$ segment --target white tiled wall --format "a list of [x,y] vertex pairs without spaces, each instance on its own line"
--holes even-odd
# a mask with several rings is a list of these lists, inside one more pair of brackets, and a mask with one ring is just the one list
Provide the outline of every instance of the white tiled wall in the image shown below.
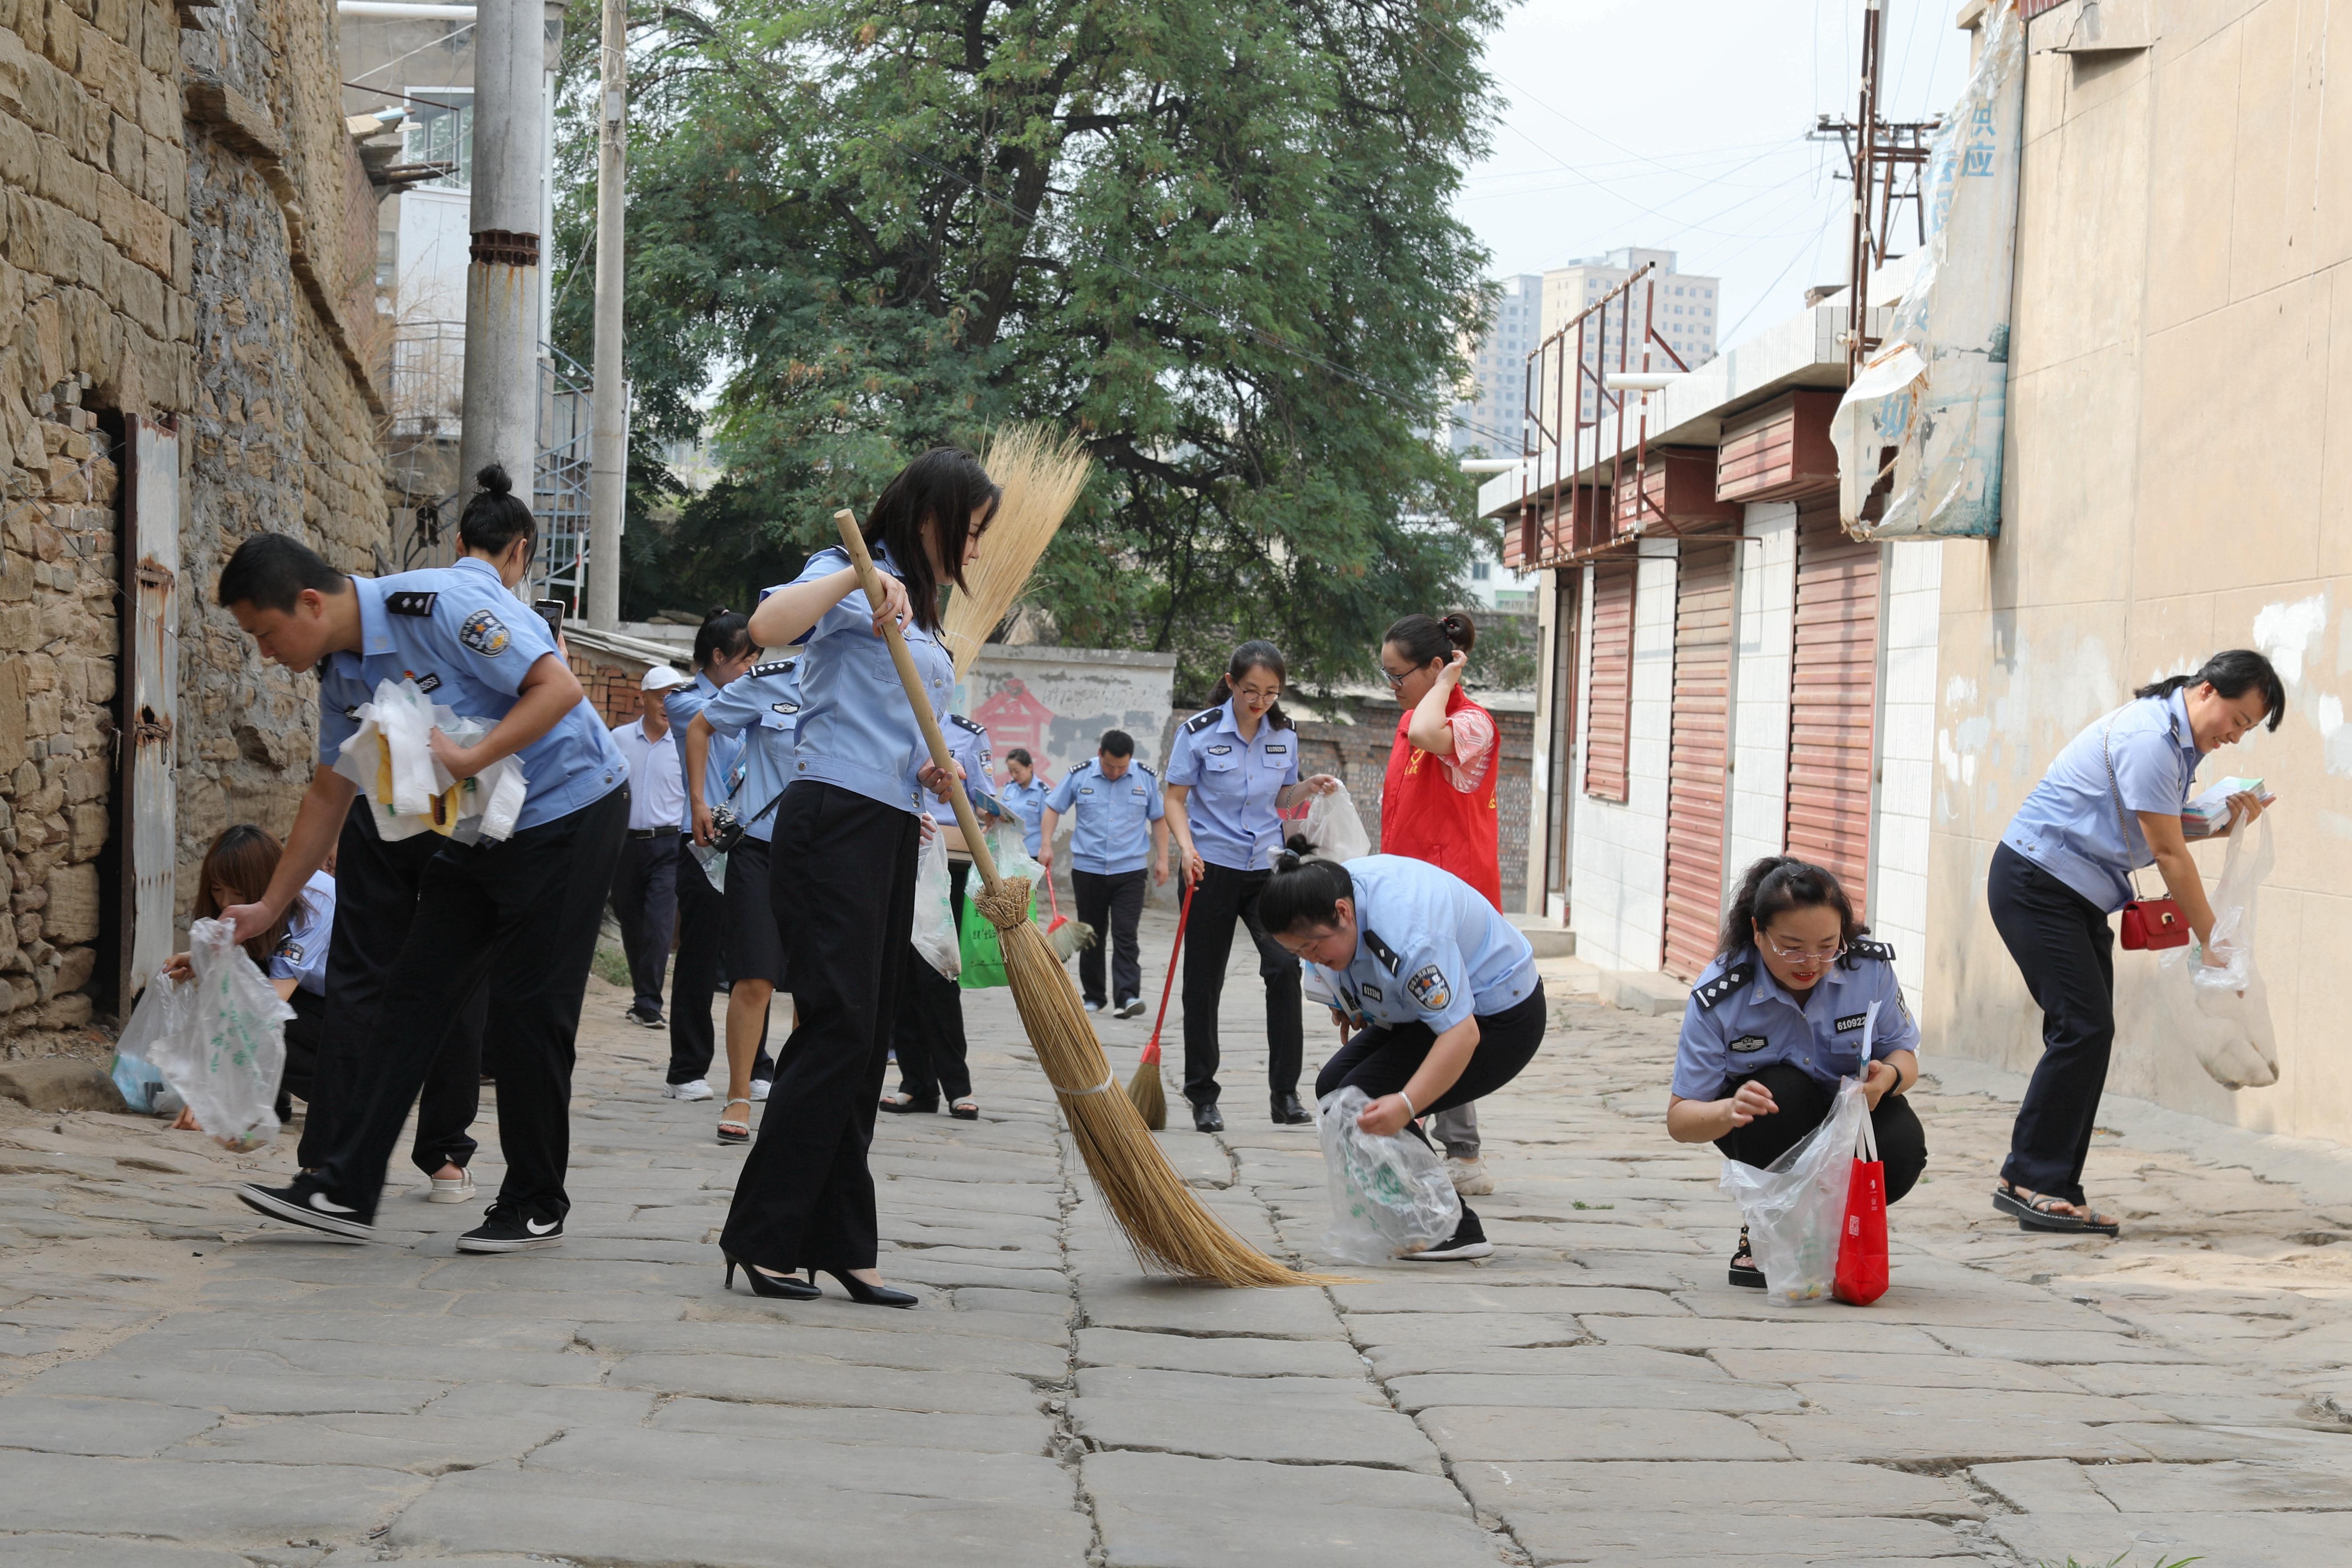
[[1733,767],[1725,859],[1727,883],[1732,886],[1756,859],[1780,854],[1784,846],[1797,510],[1793,503],[1752,503],[1748,505],[1738,561],[1737,663],[1733,696]]
[[1927,934],[1929,825],[1932,799],[1938,634],[1943,552],[1952,545],[1926,540],[1885,546],[1878,732],[1879,790],[1872,837],[1872,885],[1869,918],[1875,936],[1896,948],[1896,972],[1916,1015],[1921,1006]]
[[[1578,774],[1573,849],[1576,867],[1571,925],[1578,935],[1578,954],[1605,970],[1657,970],[1661,967],[1676,562],[1672,541],[1643,542],[1636,583],[1627,801],[1622,805],[1585,795]],[[1588,573],[1585,653],[1589,720],[1591,589]]]

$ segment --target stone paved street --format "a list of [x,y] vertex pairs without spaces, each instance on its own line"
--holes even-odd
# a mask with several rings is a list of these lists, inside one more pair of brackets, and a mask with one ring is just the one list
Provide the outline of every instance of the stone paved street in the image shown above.
[[[341,1247],[257,1225],[226,1192],[246,1172],[201,1137],[132,1118],[0,1109],[0,1563],[143,1568],[373,1563],[671,1564],[1360,1564],[1900,1563],[2336,1564],[2352,1546],[2352,1160],[2116,1102],[2093,1158],[2091,1191],[2127,1218],[2117,1243],[2027,1240],[1985,1201],[2016,1084],[1966,1064],[1928,1063],[1929,1179],[1895,1214],[1895,1289],[1874,1308],[1776,1309],[1723,1279],[1735,1220],[1710,1151],[1669,1143],[1661,1123],[1674,1025],[1565,998],[1579,971],[1556,962],[1554,1032],[1533,1069],[1481,1113],[1500,1191],[1476,1203],[1499,1249],[1485,1265],[1381,1269],[1329,1289],[1236,1293],[1143,1278],[1103,1217],[1001,991],[968,998],[982,1121],[883,1117],[877,1151],[887,1276],[926,1295],[913,1313],[723,1295],[713,1243],[740,1155],[711,1141],[718,1108],[659,1097],[663,1038],[619,1023],[622,994],[593,982],[574,1109],[574,1210],[560,1253],[458,1258],[449,1244],[477,1211],[387,1197],[397,1246]],[[1171,1130],[1164,1145],[1207,1203],[1250,1241],[1312,1263],[1328,1209],[1313,1131],[1266,1124],[1261,1048],[1229,1058],[1222,1139]],[[1250,1037],[1255,975],[1236,959],[1227,1038]],[[1150,1019],[1103,1025],[1123,1077]],[[1171,924],[1155,913],[1144,935],[1154,996]],[[288,1140],[247,1167],[284,1173]]]

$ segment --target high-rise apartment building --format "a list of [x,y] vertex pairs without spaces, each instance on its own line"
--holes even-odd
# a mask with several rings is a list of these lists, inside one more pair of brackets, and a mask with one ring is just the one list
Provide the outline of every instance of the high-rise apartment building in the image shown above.
[[[1719,279],[1677,273],[1675,251],[1626,247],[1543,273],[1540,341],[1569,324],[1645,265],[1655,265],[1630,295],[1632,340],[1621,362],[1619,337],[1626,318],[1613,306],[1608,312],[1604,331],[1599,317],[1587,331],[1584,363],[1597,370],[1624,368],[1674,371],[1675,362],[1653,348],[1648,365],[1643,365],[1642,330],[1646,304],[1650,323],[1683,363],[1682,368],[1695,368],[1716,356],[1718,331]],[[1584,385],[1582,418],[1594,417],[1596,391],[1589,381]],[[1544,405],[1548,407],[1552,389],[1545,388]]]
[[1544,315],[1544,275],[1525,274],[1503,281],[1504,291],[1477,340],[1463,345],[1472,366],[1469,397],[1454,405],[1450,445],[1456,454],[1478,448],[1494,457],[1517,457],[1522,450],[1526,361],[1541,341]]

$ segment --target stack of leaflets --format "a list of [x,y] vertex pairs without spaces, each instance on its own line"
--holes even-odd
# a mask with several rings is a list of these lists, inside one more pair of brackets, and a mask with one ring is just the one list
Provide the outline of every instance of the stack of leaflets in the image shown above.
[[2185,837],[2193,840],[2226,834],[2230,825],[2229,797],[2241,793],[2253,794],[2265,807],[2276,798],[2265,790],[2262,779],[2233,776],[2222,779],[2189,801],[2180,816]]

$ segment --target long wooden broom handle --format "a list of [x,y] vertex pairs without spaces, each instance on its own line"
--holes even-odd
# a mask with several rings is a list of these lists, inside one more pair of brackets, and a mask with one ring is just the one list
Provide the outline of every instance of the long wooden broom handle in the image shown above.
[[[898,675],[936,766],[953,780],[957,767],[935,716],[910,650],[894,621],[883,621],[884,635]],[[854,513],[846,508],[836,511],[834,519],[857,573],[871,608],[878,612],[884,604],[884,590]],[[988,889],[994,890],[1001,879],[963,785],[959,782],[948,795],[967,846]]]

